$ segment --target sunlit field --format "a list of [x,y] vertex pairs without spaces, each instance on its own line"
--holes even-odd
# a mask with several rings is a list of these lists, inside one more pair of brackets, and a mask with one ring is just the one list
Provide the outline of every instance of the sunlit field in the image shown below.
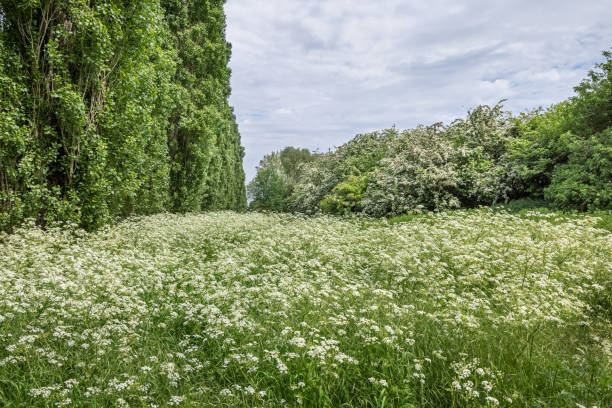
[[519,215],[478,210],[422,215],[400,221],[307,217],[222,212],[199,215],[163,215],[132,219],[92,234],[64,229],[42,231],[30,226],[0,240],[0,407],[162,407],[169,406],[322,407],[608,407],[612,406],[612,236],[595,217],[523,212]]

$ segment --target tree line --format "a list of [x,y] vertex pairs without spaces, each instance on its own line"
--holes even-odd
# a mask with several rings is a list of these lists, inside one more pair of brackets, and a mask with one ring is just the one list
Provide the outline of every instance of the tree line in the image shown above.
[[374,216],[393,216],[417,211],[488,206],[520,199],[526,202],[563,209],[584,211],[612,209],[612,52],[603,52],[604,58],[575,89],[574,96],[547,109],[538,109],[517,115],[505,111],[501,102],[494,106],[479,106],[468,112],[466,117],[446,125],[439,123],[401,131],[395,128],[359,135],[332,151],[322,154],[312,154],[304,149],[289,148],[266,155],[258,167],[256,176],[247,187],[251,210],[290,211],[311,214],[322,212],[337,214],[359,213]]
[[212,209],[245,209],[246,201],[242,160],[244,153],[232,107],[228,104],[230,76],[228,64],[232,48],[225,38],[224,0],[24,0],[0,0],[0,230],[9,230],[29,218],[41,225],[68,222],[92,229],[121,216],[169,211],[185,212]]

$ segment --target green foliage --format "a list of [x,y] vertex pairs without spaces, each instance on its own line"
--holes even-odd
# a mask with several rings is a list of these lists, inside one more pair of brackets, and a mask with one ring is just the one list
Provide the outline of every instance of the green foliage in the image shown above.
[[605,62],[599,64],[576,89],[575,96],[546,110],[540,109],[514,117],[503,109],[501,102],[494,106],[479,106],[468,112],[465,119],[458,119],[448,125],[436,124],[399,132],[394,128],[367,134],[361,134],[333,151],[317,156],[313,161],[304,165],[292,186],[292,194],[289,200],[289,210],[312,214],[322,211],[335,214],[362,213],[374,216],[394,216],[424,210],[438,210],[461,207],[493,206],[513,200],[526,199],[567,210],[593,211],[612,208],[612,53],[604,52]]
[[0,230],[6,229],[20,221],[28,210],[26,207],[28,203],[34,202],[33,198],[24,197],[28,189],[37,185],[36,174],[36,165],[31,154],[26,158],[27,148],[32,141],[28,126],[24,103],[26,99],[27,91],[21,65],[13,50],[8,46],[5,33],[0,32],[0,101],[3,105],[0,105]]
[[577,95],[570,99],[574,106],[573,112],[575,119],[571,124],[574,132],[579,135],[591,135],[599,133],[612,127],[612,51],[604,51],[603,54],[605,61],[597,65],[594,69],[590,71],[588,77],[584,80],[575,89]]
[[551,184],[544,191],[544,197],[555,206],[566,209],[591,210],[612,208],[612,126],[610,128],[585,140],[577,139],[568,144],[569,157],[567,163],[559,164],[553,169]]
[[554,168],[557,163],[566,161],[568,155],[566,144],[572,137],[568,130],[568,126],[570,119],[570,104],[566,101],[551,107],[548,111],[537,110],[520,116],[515,121],[519,136],[509,141],[509,154],[508,159],[518,182],[517,190],[519,195],[537,198],[543,198],[543,190],[550,184]]
[[242,161],[244,154],[232,109],[228,104],[230,72],[228,63],[232,49],[225,39],[225,18],[222,0],[197,0],[191,3],[179,0],[161,0],[172,36],[171,42],[177,58],[177,69],[174,76],[174,104],[170,120],[168,142],[172,166],[170,171],[172,208],[177,211],[196,211],[206,209],[229,208],[239,210],[246,207]]
[[0,0],[0,12],[3,16],[0,32],[1,131],[0,136],[0,230],[9,229],[26,218],[33,218],[43,225],[59,221],[71,221],[93,230],[117,216],[153,213],[170,209],[183,211],[210,208],[245,208],[244,175],[241,165],[243,153],[233,111],[226,101],[229,94],[229,45],[225,42],[223,3],[203,1],[167,4],[158,0],[106,1],[51,0],[43,2]]
[[357,174],[351,174],[346,179],[335,186],[330,193],[326,195],[319,205],[324,212],[335,214],[347,214],[361,211],[361,203],[365,196],[366,188],[368,184],[368,179],[367,175],[359,175],[357,170]]
[[279,157],[281,162],[283,171],[292,185],[298,180],[302,164],[310,162],[316,157],[307,149],[303,148],[296,148],[289,146],[280,151]]
[[[341,189],[348,188],[355,191],[351,200],[366,198],[359,192],[361,189],[360,184],[369,179],[369,174],[376,169],[380,160],[386,156],[389,150],[391,141],[397,138],[398,131],[394,128],[381,131],[357,135],[354,139],[339,147],[334,151],[319,155],[311,162],[303,166],[290,200],[291,208],[296,211],[308,214],[313,214],[321,210],[320,204],[325,200],[326,211],[335,212],[336,204],[331,204],[339,199],[332,190],[341,183],[345,184]],[[364,176],[361,180],[348,180],[354,176]],[[362,206],[352,204],[348,206],[356,210]],[[328,200],[324,199],[329,195]]]
[[598,65],[580,85],[575,88],[577,95],[569,100],[572,119],[568,125],[572,137],[567,137],[564,145],[568,160],[560,161],[553,171],[551,183],[544,191],[544,196],[555,205],[562,208],[575,208],[581,210],[612,209],[612,53],[604,52],[605,62]]
[[291,147],[287,147],[279,152],[273,152],[265,156],[257,168],[257,174],[247,187],[247,191],[250,202],[249,208],[252,210],[263,210],[281,212],[290,210],[289,201],[295,185],[301,173],[304,164],[310,162],[314,159],[314,155],[307,149],[303,149]]
[[522,194],[545,198],[553,205],[560,208],[585,210],[604,209],[612,208],[612,112],[612,53],[604,52],[605,62],[598,65],[580,85],[575,88],[577,94],[568,100],[544,112],[538,111],[522,116],[517,124],[522,137],[515,140],[510,149],[512,164],[520,181]]
[[390,142],[396,138],[399,134],[396,128],[391,128],[378,132],[374,132],[367,134],[360,134],[345,144],[339,147],[334,153],[334,164],[333,171],[339,179],[351,174],[356,170],[362,174],[367,173],[374,169],[382,158],[386,157],[389,152]]
[[286,200],[290,193],[290,186],[283,168],[279,153],[274,152],[265,156],[258,166],[255,178],[251,181],[247,187],[247,192],[251,202],[249,208],[253,210],[263,210],[279,212],[287,211]]

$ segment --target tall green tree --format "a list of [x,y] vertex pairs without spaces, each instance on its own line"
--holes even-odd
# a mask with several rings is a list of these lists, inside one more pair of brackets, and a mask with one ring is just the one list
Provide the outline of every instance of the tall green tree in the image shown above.
[[246,205],[242,159],[244,154],[233,111],[228,102],[230,91],[230,71],[228,64],[232,49],[225,39],[225,18],[222,0],[195,0],[186,2],[181,0],[162,0],[170,30],[173,34],[173,48],[176,52],[177,68],[174,78],[175,104],[170,118],[168,142],[172,166],[170,171],[172,208],[177,211],[192,211],[222,208],[244,209]]
[[[32,164],[35,168],[33,175],[13,192],[25,199],[22,215],[35,217],[42,223],[58,220],[72,220],[92,229],[116,215],[159,210],[159,203],[166,202],[167,166],[165,120],[169,112],[165,99],[174,65],[161,45],[167,33],[163,20],[163,12],[155,0],[109,1],[48,0],[43,2],[24,0],[1,0],[0,5],[3,15],[2,33],[5,52],[18,61],[20,75],[14,77],[26,88],[25,101],[21,106],[22,121],[30,130],[27,150],[17,154],[12,165],[18,168]],[[36,191],[36,197],[23,194],[19,191]],[[146,207],[145,202],[154,203],[157,208]]]
[[71,221],[92,229],[118,216],[152,213],[170,209],[181,211],[214,208],[245,209],[246,199],[242,161],[243,151],[233,112],[227,101],[230,92],[228,63],[230,47],[225,40],[225,19],[222,1],[96,0],[0,0],[0,230],[7,230],[30,216],[43,225],[57,221]]

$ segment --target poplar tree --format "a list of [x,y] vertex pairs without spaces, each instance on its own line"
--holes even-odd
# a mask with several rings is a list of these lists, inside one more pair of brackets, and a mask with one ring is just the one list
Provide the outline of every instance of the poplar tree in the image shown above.
[[42,226],[59,221],[68,221],[92,229],[121,216],[153,213],[166,210],[191,211],[213,208],[243,209],[246,205],[240,138],[232,108],[228,105],[230,72],[228,66],[230,47],[225,38],[225,19],[222,1],[114,0],[0,0],[0,230],[8,230],[30,217]]

